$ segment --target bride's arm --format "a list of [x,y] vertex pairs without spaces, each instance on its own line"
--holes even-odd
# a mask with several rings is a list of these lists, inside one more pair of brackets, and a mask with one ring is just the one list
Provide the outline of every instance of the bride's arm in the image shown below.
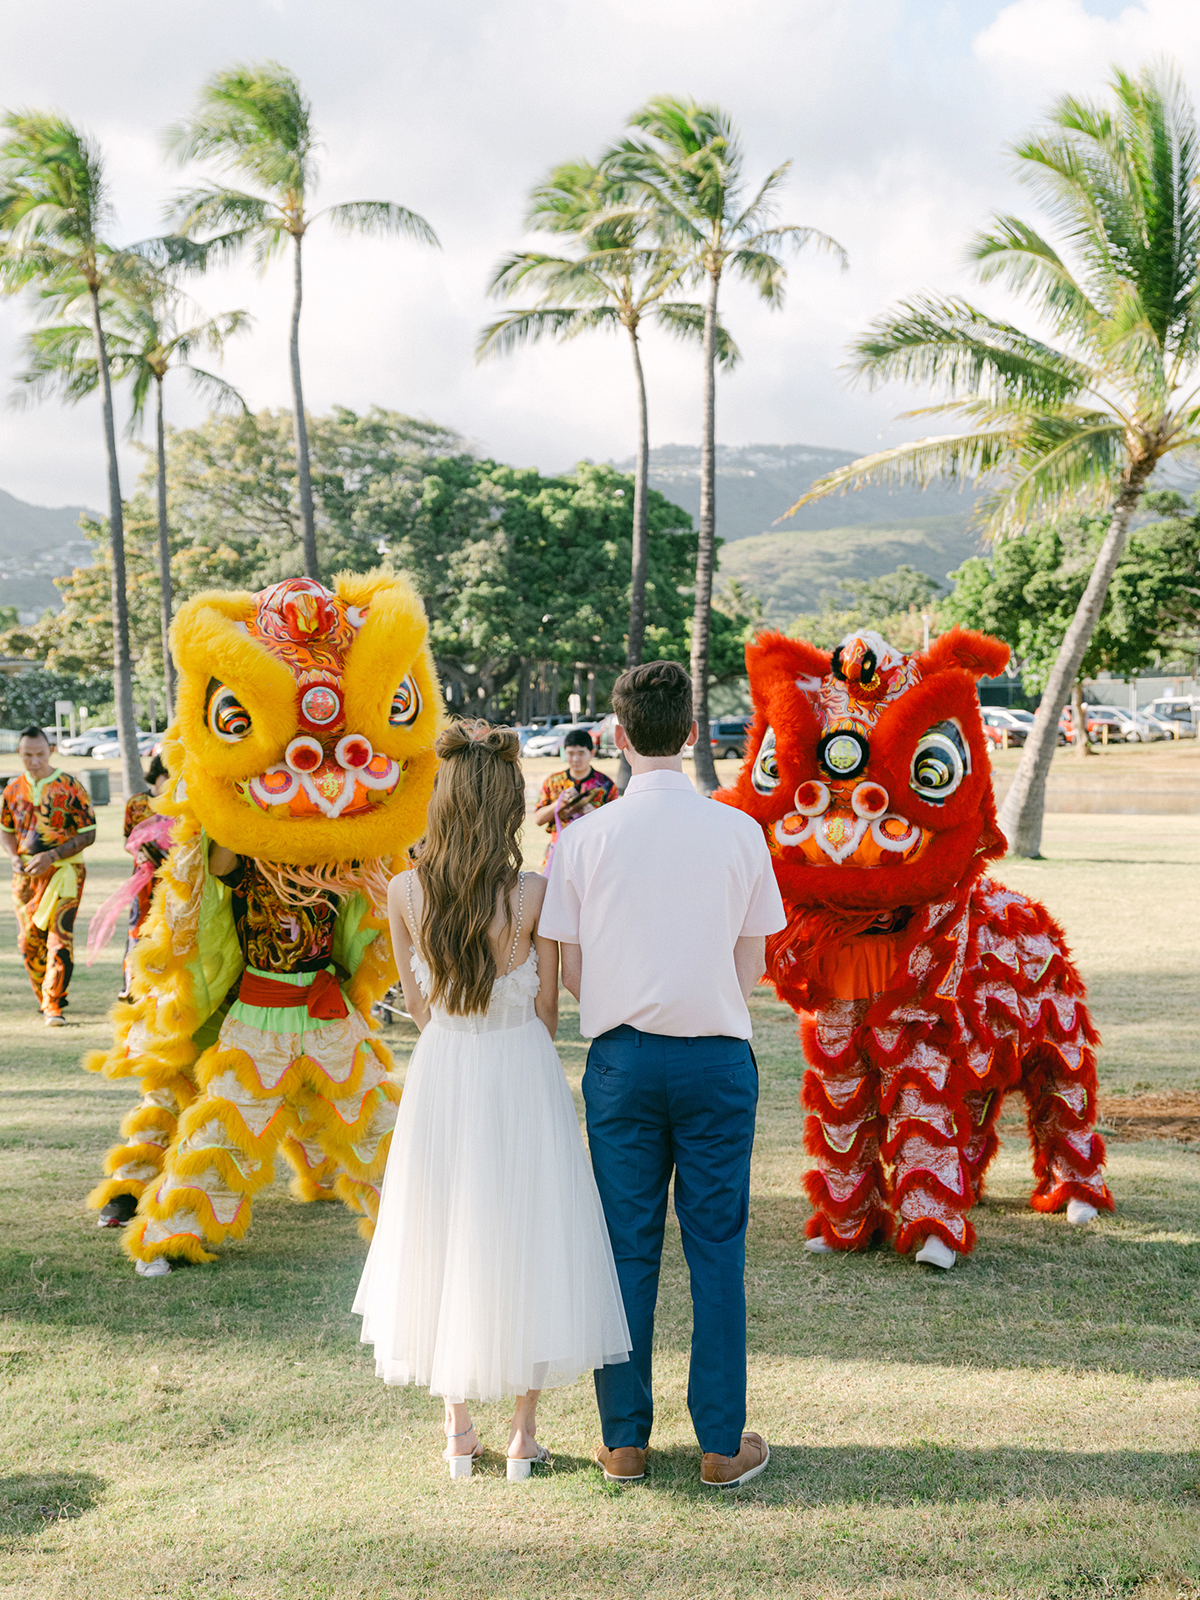
[[545,938],[535,930],[533,937],[538,963],[539,988],[535,1003],[536,1014],[544,1023],[551,1037],[555,1037],[558,1021],[558,974],[559,948],[557,942]]
[[428,1004],[421,993],[411,968],[409,957],[412,946],[412,935],[407,923],[406,904],[405,873],[391,878],[388,891],[388,910],[392,946],[407,1010],[419,1029],[423,1031],[429,1020],[430,1012]]

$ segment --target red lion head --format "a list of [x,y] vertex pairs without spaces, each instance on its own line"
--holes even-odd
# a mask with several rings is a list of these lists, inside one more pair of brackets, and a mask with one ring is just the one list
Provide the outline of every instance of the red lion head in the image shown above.
[[870,629],[848,635],[831,654],[779,633],[763,633],[745,652],[755,716],[738,782],[715,797],[746,812],[762,824],[787,907],[856,911],[898,909],[943,897],[1005,848],[996,825],[988,754],[975,682],[1003,670],[1009,647],[987,635],[955,628],[935,641],[924,654],[904,656]]

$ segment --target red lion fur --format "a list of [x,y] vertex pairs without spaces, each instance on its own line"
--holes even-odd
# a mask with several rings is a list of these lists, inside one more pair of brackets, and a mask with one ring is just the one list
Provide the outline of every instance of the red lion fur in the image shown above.
[[[797,1011],[808,1070],[800,1098],[809,1114],[803,1141],[815,1164],[804,1181],[814,1211],[806,1232],[836,1249],[862,1249],[881,1236],[903,1253],[934,1234],[955,1251],[970,1252],[976,1236],[967,1215],[982,1193],[986,1170],[999,1144],[994,1130],[1005,1095],[1018,1089],[1025,1095],[1036,1185],[1030,1204],[1041,1212],[1057,1211],[1073,1197],[1111,1211],[1113,1202],[1103,1178],[1104,1144],[1095,1131],[1095,1033],[1062,931],[1041,905],[985,877],[987,863],[1003,854],[976,683],[1003,670],[1008,647],[985,635],[954,628],[917,656],[902,657],[875,634],[848,635],[834,655],[778,633],[763,634],[745,651],[755,715],[739,780],[716,798],[752,814],[764,828],[788,917],[787,927],[767,942],[768,974],[778,994]],[[957,750],[956,779],[940,798],[914,792],[919,755],[946,724]],[[821,735],[850,729],[868,741],[867,763],[846,780],[819,762]],[[887,812],[868,823],[855,808],[859,784],[885,789]],[[888,840],[920,839],[910,850]]]

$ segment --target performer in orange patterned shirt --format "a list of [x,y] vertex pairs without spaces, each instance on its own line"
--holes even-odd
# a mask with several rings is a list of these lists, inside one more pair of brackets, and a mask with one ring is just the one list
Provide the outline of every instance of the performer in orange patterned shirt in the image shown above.
[[532,821],[551,832],[541,871],[547,873],[561,828],[587,812],[620,797],[614,781],[591,764],[594,747],[591,735],[585,729],[576,729],[566,735],[563,742],[563,756],[567,763],[566,770],[550,774],[543,783]]
[[51,746],[41,727],[25,728],[18,742],[18,753],[26,771],[8,783],[0,800],[0,843],[14,861],[13,897],[18,926],[18,947],[46,1025],[61,1026],[73,967],[74,925],[86,874],[78,855],[95,840],[96,818],[88,794],[73,776],[51,765]]

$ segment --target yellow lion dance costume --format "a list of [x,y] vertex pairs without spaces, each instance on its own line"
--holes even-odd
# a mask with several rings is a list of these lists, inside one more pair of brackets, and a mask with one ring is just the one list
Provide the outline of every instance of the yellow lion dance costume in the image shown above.
[[292,1191],[300,1200],[339,1199],[362,1216],[360,1231],[370,1238],[399,1094],[369,1009],[396,978],[385,919],[387,877],[422,831],[436,763],[432,747],[442,714],[421,602],[407,584],[388,574],[339,577],[334,592],[309,579],[289,579],[255,595],[210,592],[182,605],[172,628],[172,648],[180,675],[177,714],[164,746],[172,784],[154,808],[179,820],[133,960],[133,1004],[118,1007],[113,1048],[85,1062],[110,1077],[136,1077],[143,1092],[88,1204],[120,1213],[138,1200],[122,1241],[142,1274],[159,1275],[172,1260],[212,1261],[211,1246],[247,1232],[253,1196],[271,1182],[277,1149],[296,1170]]

